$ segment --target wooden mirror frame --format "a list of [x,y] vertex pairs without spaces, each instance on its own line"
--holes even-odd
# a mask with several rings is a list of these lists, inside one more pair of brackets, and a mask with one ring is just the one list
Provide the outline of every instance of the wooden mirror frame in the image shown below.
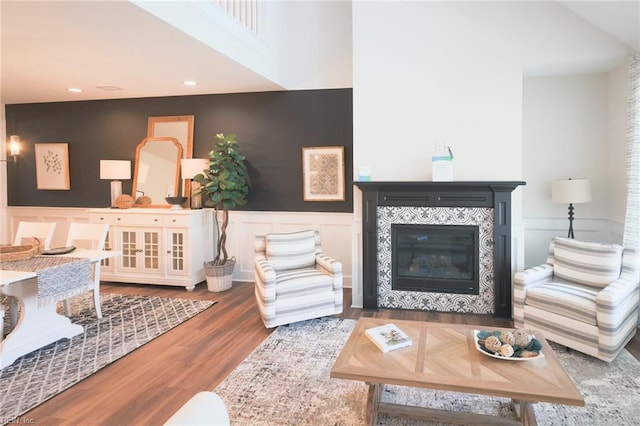
[[[147,137],[171,137],[176,138],[183,148],[183,158],[188,159],[192,158],[193,152],[194,115],[183,115],[181,116],[164,116],[148,117]],[[190,188],[191,184],[190,180],[186,180],[181,187],[182,189],[182,195],[187,195],[191,193]]]
[[[142,149],[150,142],[168,142],[173,144],[177,150],[175,171],[175,175],[172,181],[174,188],[174,196],[180,196],[180,183],[181,179],[180,172],[180,161],[183,156],[183,151],[182,146],[176,138],[170,137],[147,137],[140,142],[136,148],[135,163],[132,192],[133,198],[137,200],[138,190],[138,180],[140,165],[140,158]],[[173,207],[167,203],[158,204],[158,200],[152,199],[152,204],[135,204],[135,207],[151,207],[168,208]],[[164,196],[162,200],[164,203]]]

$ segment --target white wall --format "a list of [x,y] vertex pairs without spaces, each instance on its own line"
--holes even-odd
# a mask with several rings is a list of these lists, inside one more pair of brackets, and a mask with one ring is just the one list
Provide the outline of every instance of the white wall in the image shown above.
[[351,1],[268,1],[264,3],[265,25],[263,36],[275,58],[275,74],[279,83],[290,90],[343,88],[352,87]]
[[551,179],[590,178],[593,199],[606,201],[576,205],[576,218],[605,217],[607,191],[603,184],[607,174],[607,74],[589,74],[556,77],[532,77],[524,79],[523,88],[524,121],[523,132],[524,145],[523,156],[523,172],[528,184],[524,191],[524,209],[529,217],[561,217],[567,213],[567,205],[551,203]]
[[557,73],[580,69],[593,69],[623,58],[626,51],[623,46],[557,4],[537,2],[353,2],[354,105],[354,178],[359,166],[371,166],[373,180],[415,180],[431,178],[430,158],[437,140],[452,145],[456,155],[454,166],[455,180],[521,179],[522,175],[522,79],[523,73]]
[[626,73],[622,72],[612,75],[602,73],[549,77],[528,77],[524,79],[523,104],[523,177],[527,184],[523,191],[523,210],[525,214],[525,262],[528,267],[544,262],[549,241],[553,236],[565,236],[568,228],[568,205],[552,203],[551,198],[551,179],[574,178],[590,178],[592,189],[592,202],[575,205],[575,217],[574,226],[576,238],[588,240],[615,240],[615,236],[607,232],[615,212],[624,211],[625,200],[624,161],[616,163],[620,153],[624,153],[624,140],[617,140],[613,137],[624,129],[624,101],[620,98],[626,92],[620,83],[626,81]]
[[442,141],[452,147],[455,153],[454,170],[455,180],[486,180],[517,179],[521,178],[521,164],[517,161],[503,161],[509,158],[521,158],[521,68],[495,52],[504,52],[507,43],[500,31],[476,31],[479,25],[497,26],[499,22],[483,22],[487,12],[482,8],[463,8],[443,3],[365,3],[355,2],[353,8],[354,94],[354,177],[359,166],[371,166],[372,180],[431,180],[431,160],[436,142]]
[[[547,195],[545,186],[551,179],[567,172],[596,176],[595,191],[617,198],[594,202],[583,212],[601,220],[589,223],[588,230],[608,226],[608,205],[620,204],[620,194],[607,192],[604,162],[609,161],[607,119],[609,111],[606,73],[586,80],[587,92],[570,85],[565,106],[586,96],[586,128],[577,117],[570,117],[575,128],[560,126],[565,132],[561,146],[555,146],[545,139],[548,150],[554,152],[556,168],[530,160],[525,151],[537,150],[538,146],[528,146],[523,133],[524,76],[548,76],[605,73],[627,57],[626,47],[555,2],[353,2],[354,179],[360,166],[370,166],[373,180],[431,180],[430,158],[438,141],[454,147],[454,180],[526,180],[528,185],[513,193],[514,255],[520,263],[525,252],[523,231],[523,211],[532,206],[543,211],[536,213],[551,218],[554,232],[567,226],[566,207],[537,203]],[[360,198],[355,194],[355,226],[359,226]],[[565,164],[560,154],[570,150],[576,161]],[[545,243],[535,248],[544,252],[549,239],[545,237]],[[354,292],[360,287],[354,270]],[[536,172],[527,174],[525,163]],[[552,122],[549,128],[558,130],[558,124]],[[523,205],[530,192],[534,197]]]

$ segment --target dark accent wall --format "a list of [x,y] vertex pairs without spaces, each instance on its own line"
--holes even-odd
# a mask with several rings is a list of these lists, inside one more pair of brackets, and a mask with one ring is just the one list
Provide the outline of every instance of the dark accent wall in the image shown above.
[[[8,206],[105,207],[110,204],[109,181],[99,180],[99,159],[108,159],[134,160],[136,146],[146,135],[148,116],[194,115],[194,158],[206,158],[213,147],[214,136],[218,133],[236,133],[241,151],[247,158],[251,181],[251,190],[248,203],[242,210],[256,211],[353,212],[352,193],[353,124],[352,89],[293,91],[88,101],[5,105],[7,135],[17,134],[21,137],[22,151],[17,163],[8,163]],[[305,202],[303,198],[302,175],[302,148],[314,146],[345,146],[345,162],[346,200],[342,202]],[[70,191],[36,190],[34,143],[64,142],[69,144]],[[131,193],[132,184],[131,180],[123,182],[123,192]]]

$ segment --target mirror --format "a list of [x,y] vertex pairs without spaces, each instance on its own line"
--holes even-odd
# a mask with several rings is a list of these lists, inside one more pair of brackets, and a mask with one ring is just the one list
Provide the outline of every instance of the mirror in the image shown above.
[[165,200],[166,196],[180,196],[180,160],[183,156],[182,146],[175,137],[147,137],[137,146],[133,186],[133,196],[136,200],[143,195],[150,198],[150,204],[141,205],[136,203],[136,207],[171,207]]
[[[148,117],[147,137],[171,137],[176,139],[182,147],[183,158],[192,158],[193,148],[193,139],[194,115],[186,115],[182,116],[170,116]],[[190,181],[185,181],[180,195],[190,194]],[[178,169],[180,163],[178,161]]]

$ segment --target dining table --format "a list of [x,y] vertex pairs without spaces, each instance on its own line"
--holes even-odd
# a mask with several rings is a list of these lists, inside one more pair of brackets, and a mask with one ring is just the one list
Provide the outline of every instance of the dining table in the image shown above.
[[56,255],[39,255],[23,260],[0,263],[0,293],[15,298],[19,307],[19,315],[13,328],[0,343],[0,370],[14,363],[18,358],[63,338],[71,338],[83,332],[83,326],[74,323],[67,317],[57,312],[57,302],[75,296],[88,281],[93,279],[91,265],[98,272],[101,261],[121,255],[121,251],[77,249],[69,253]]

